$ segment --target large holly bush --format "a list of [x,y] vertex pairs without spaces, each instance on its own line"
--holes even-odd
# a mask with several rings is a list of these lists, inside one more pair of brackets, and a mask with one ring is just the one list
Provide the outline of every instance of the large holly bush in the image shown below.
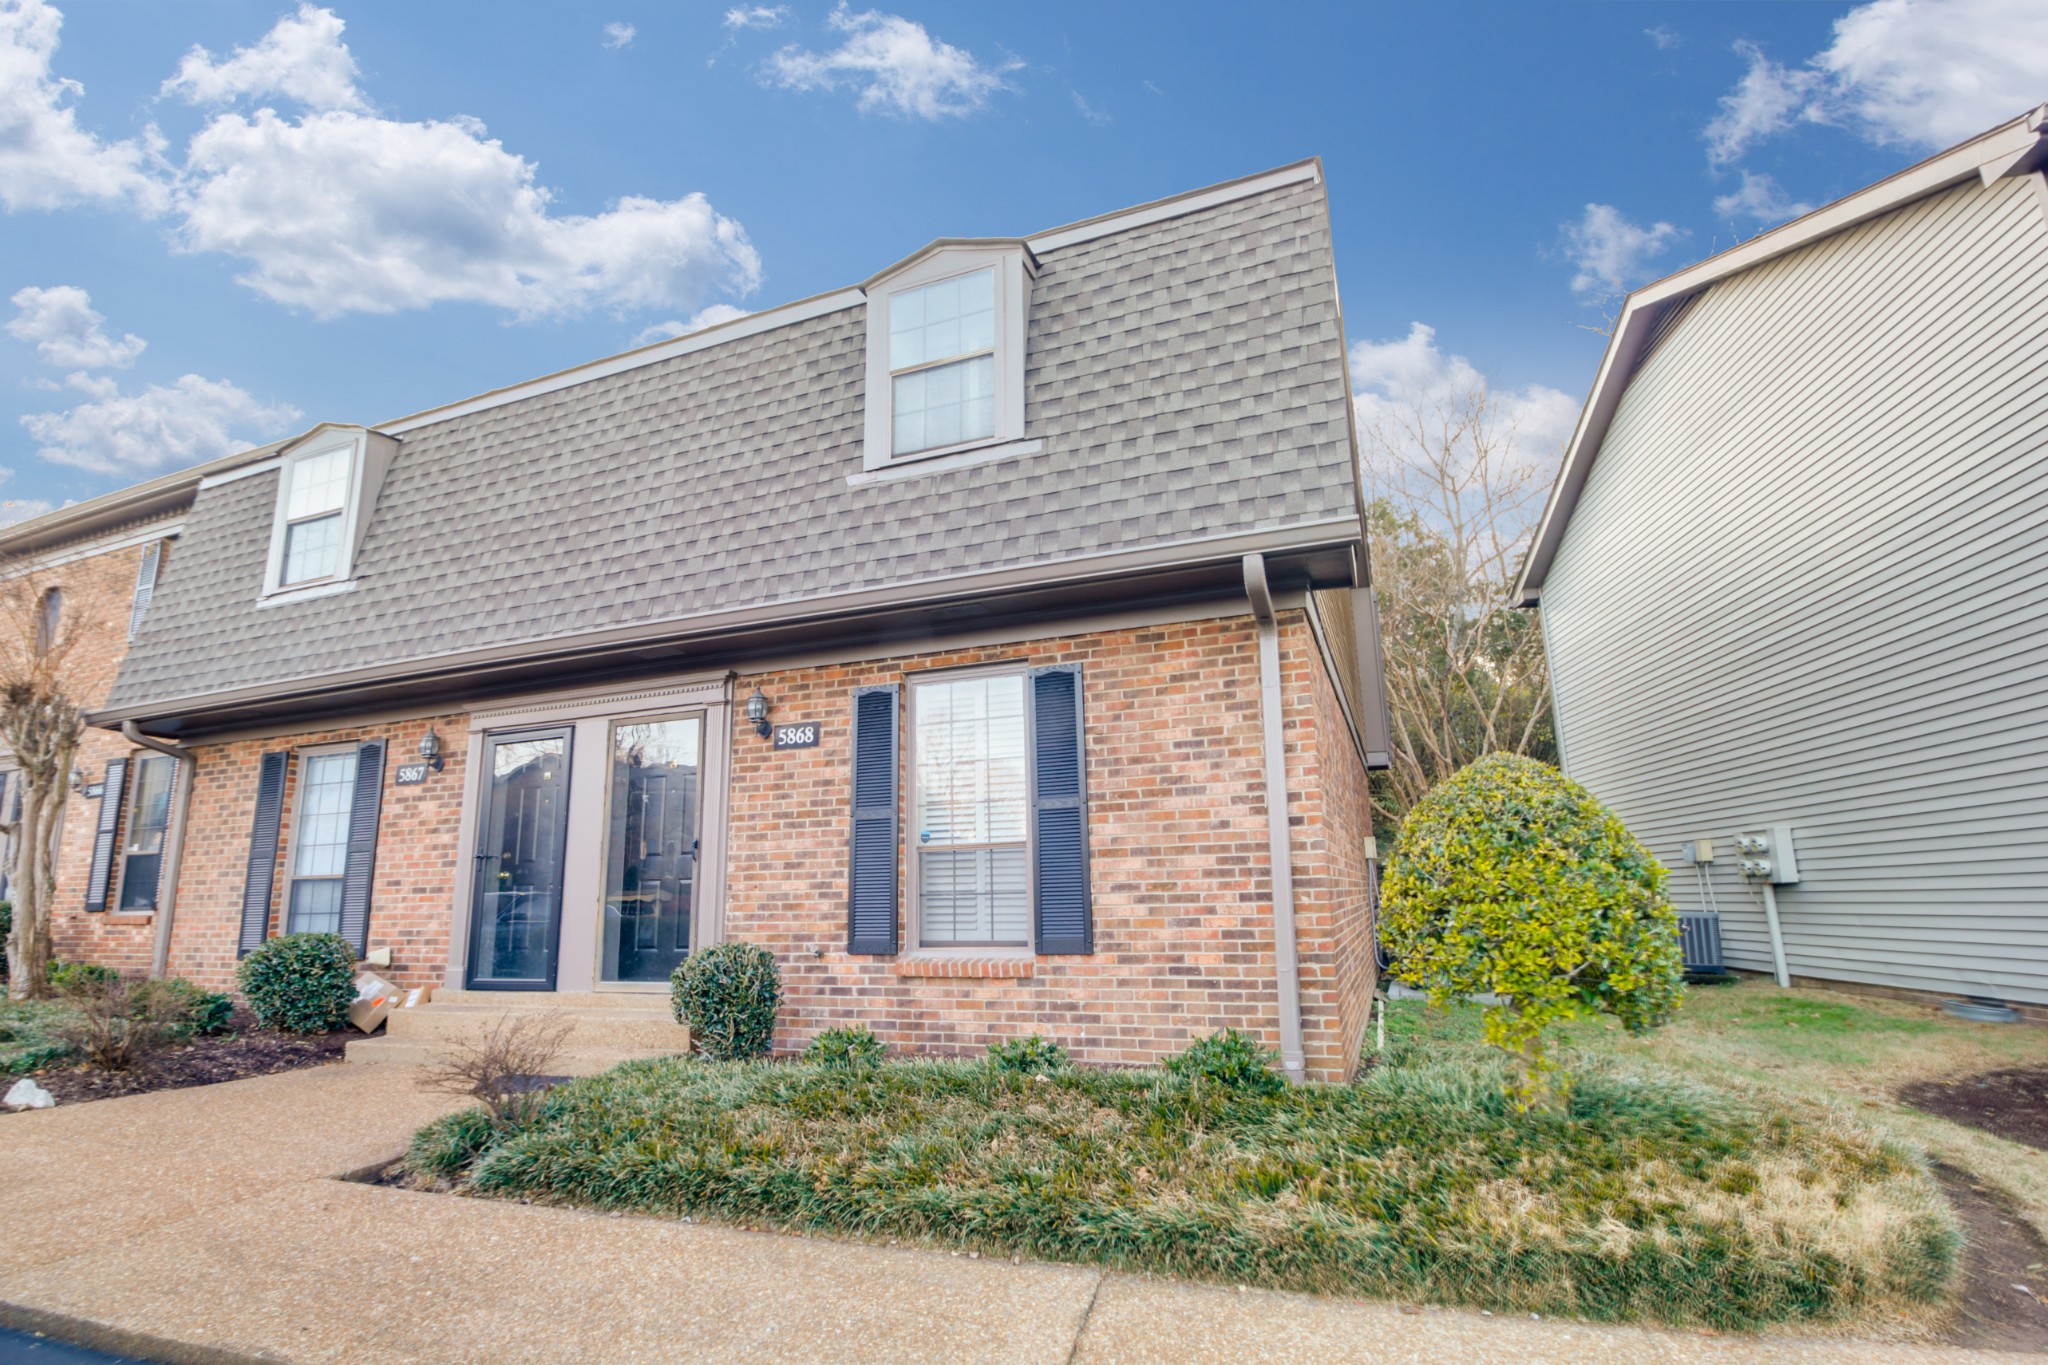
[[345,1025],[356,993],[354,982],[356,955],[350,942],[332,933],[295,933],[267,940],[243,959],[238,971],[238,984],[252,1012],[262,1026],[290,1033],[322,1033]]
[[1664,895],[1664,871],[1645,847],[1587,790],[1548,764],[1516,755],[1497,754],[1481,759],[1435,787],[1405,818],[1385,875],[1381,910],[1381,940],[1395,958],[1394,974],[1427,992],[1437,1006],[1476,992],[1501,997],[1485,1011],[1486,1038],[1522,1061],[1517,1100],[1524,1106],[1556,1099],[1544,1033],[1561,1021],[1599,1013],[1614,1016],[1632,1033],[1644,1033],[1668,1021],[1681,999],[1683,972],[1676,915]]

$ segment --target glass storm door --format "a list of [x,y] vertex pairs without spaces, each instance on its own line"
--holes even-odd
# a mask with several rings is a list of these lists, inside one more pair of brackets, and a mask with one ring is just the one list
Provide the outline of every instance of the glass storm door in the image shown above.
[[702,720],[689,717],[616,724],[612,727],[601,976],[603,982],[665,982],[690,951],[698,865]]
[[468,983],[475,988],[554,989],[556,975],[569,791],[571,729],[566,727],[487,735],[484,742],[481,817],[475,853]]

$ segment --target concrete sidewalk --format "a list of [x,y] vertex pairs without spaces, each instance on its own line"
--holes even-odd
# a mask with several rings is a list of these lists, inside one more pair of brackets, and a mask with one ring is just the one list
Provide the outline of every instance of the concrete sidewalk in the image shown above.
[[412,1068],[336,1066],[0,1118],[0,1322],[166,1361],[529,1362],[825,1361],[940,1362],[1556,1361],[1561,1365],[1991,1361],[2030,1357],[1836,1341],[1714,1337],[1512,1319],[1196,1285],[1073,1267],[1002,1261],[416,1193],[333,1179],[392,1159],[416,1126],[451,1106],[418,1090]]

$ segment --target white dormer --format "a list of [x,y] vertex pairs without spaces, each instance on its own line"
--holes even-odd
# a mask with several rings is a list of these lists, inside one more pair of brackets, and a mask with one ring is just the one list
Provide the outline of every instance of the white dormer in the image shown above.
[[323,424],[281,452],[277,500],[264,587],[264,596],[313,595],[352,587],[354,564],[375,500],[398,444],[394,438],[355,425]]
[[1036,266],[1022,240],[941,241],[867,282],[866,417],[863,465],[869,471],[1021,441],[1025,436],[1024,374],[1029,292]]

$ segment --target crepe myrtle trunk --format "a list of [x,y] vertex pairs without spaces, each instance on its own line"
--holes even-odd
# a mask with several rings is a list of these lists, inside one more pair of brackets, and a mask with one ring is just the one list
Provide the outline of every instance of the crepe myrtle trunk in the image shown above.
[[7,944],[10,995],[16,999],[44,998],[49,992],[57,848],[68,780],[83,728],[79,709],[60,695],[18,684],[7,688],[0,727],[17,763],[20,798],[18,817],[0,825],[13,844],[10,877],[12,925]]

